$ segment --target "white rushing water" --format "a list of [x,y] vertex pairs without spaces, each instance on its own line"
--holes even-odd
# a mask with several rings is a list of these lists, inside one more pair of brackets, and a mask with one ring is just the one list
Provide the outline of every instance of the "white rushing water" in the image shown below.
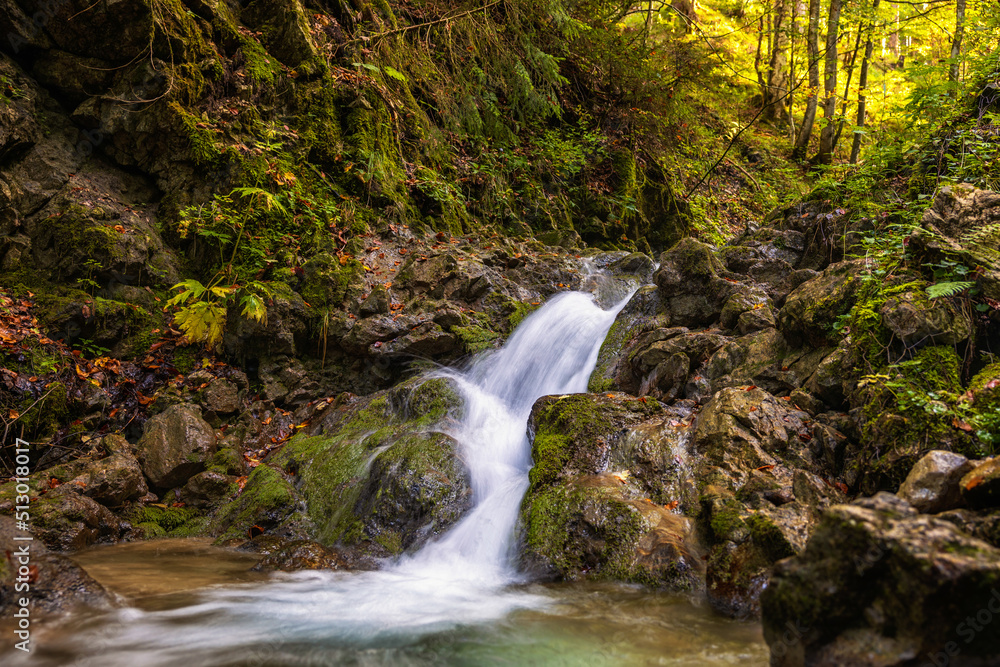
[[[279,576],[265,584],[224,587],[203,593],[197,603],[165,611],[121,610],[99,618],[73,635],[74,664],[124,665],[328,664],[311,660],[333,649],[402,646],[430,633],[503,618],[513,610],[546,606],[552,599],[511,585],[520,583],[513,546],[520,503],[528,485],[531,455],[525,427],[533,404],[542,395],[584,392],[603,341],[626,297],[609,310],[602,310],[589,293],[562,293],[524,320],[502,349],[477,359],[468,369],[438,371],[455,383],[464,400],[463,412],[448,432],[460,443],[472,480],[475,506],[451,531],[417,552],[373,573],[303,572]],[[60,664],[58,641],[23,664]]]

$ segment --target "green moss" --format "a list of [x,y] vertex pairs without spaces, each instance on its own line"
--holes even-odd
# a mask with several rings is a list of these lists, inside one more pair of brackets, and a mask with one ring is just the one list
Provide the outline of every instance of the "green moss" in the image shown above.
[[769,562],[775,562],[780,559],[792,556],[796,553],[775,523],[771,519],[759,514],[748,517],[745,521],[755,545]]
[[219,473],[225,475],[239,475],[243,469],[243,462],[242,457],[239,452],[232,448],[228,447],[219,448],[216,452],[206,464],[207,470]]
[[538,308],[541,304],[536,304],[524,302],[513,302],[513,312],[508,316],[507,321],[509,326],[509,330],[512,331],[517,328],[524,319]]
[[256,524],[265,530],[272,530],[287,523],[295,514],[300,500],[291,485],[278,470],[266,464],[257,466],[249,476],[242,492],[238,497],[220,507],[215,513],[206,527],[206,531],[218,536],[218,542],[247,536],[250,529]]
[[142,531],[146,539],[150,539],[167,536],[174,537],[181,537],[199,534],[204,525],[204,517],[195,509],[184,507],[171,507],[152,505],[134,507],[125,517]]
[[[628,503],[613,497],[607,489],[570,483],[553,486],[531,496],[523,511],[528,551],[551,564],[564,576],[573,578],[585,572],[596,577],[643,583],[664,583],[645,581],[651,576],[635,565],[635,545],[648,527],[637,509]],[[582,531],[590,539],[580,539]]]
[[174,117],[178,124],[181,132],[188,139],[191,158],[199,166],[212,166],[220,160],[222,153],[212,130],[198,126],[203,120],[188,111],[177,102],[170,102],[168,106],[174,113]]
[[529,473],[529,478],[532,488],[536,488],[554,483],[571,457],[570,448],[573,443],[567,436],[551,433],[540,433],[535,436],[532,446],[532,455],[534,464]]
[[467,354],[475,354],[495,347],[499,338],[499,334],[479,326],[471,325],[473,326],[457,326],[451,327],[450,331],[459,337]]
[[260,85],[267,84],[273,84],[275,80],[281,73],[281,67],[277,60],[271,57],[260,43],[251,37],[240,35],[239,39],[240,49],[244,58],[246,73],[253,82]]

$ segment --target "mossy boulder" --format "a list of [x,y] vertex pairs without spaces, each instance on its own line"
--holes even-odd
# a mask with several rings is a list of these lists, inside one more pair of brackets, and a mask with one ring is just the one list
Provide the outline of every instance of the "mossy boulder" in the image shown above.
[[872,651],[877,646],[879,665],[910,665],[917,656],[956,655],[955,648],[960,646],[961,660],[970,664],[991,664],[1000,660],[1000,635],[993,632],[977,632],[968,624],[989,605],[1000,605],[1000,552],[993,546],[964,534],[952,523],[918,513],[903,501],[886,493],[849,505],[839,505],[827,510],[801,555],[777,563],[770,584],[761,597],[765,638],[771,646],[772,665],[780,667],[807,664],[871,664]]
[[736,276],[728,272],[711,247],[692,238],[684,238],[660,256],[661,265],[655,276],[664,309],[670,316],[671,324],[692,327],[706,326],[718,320],[726,301],[737,289]]
[[305,504],[302,497],[281,470],[267,463],[256,466],[247,478],[243,489],[230,501],[220,506],[212,515],[205,528],[206,533],[217,537],[218,542],[247,539],[261,532],[294,539],[302,539],[307,537],[311,524],[305,514]]
[[124,528],[122,521],[108,509],[97,502],[77,492],[72,485],[68,484],[45,492],[32,502],[31,524],[33,534],[49,548],[57,551],[78,550],[96,543],[116,541],[121,535]]
[[928,344],[939,345],[956,345],[969,339],[973,332],[973,324],[969,317],[953,304],[943,299],[929,300],[925,294],[914,292],[905,292],[899,295],[888,298],[880,310],[883,326],[890,330],[897,339],[907,346]]
[[810,345],[814,347],[834,346],[840,338],[833,326],[837,318],[849,314],[858,297],[861,273],[866,269],[863,260],[855,260],[831,265],[820,275],[802,284],[788,295],[778,317],[779,329],[793,345]]
[[446,531],[471,505],[471,487],[456,440],[437,430],[436,424],[452,411],[459,409],[460,399],[445,379],[406,382],[394,389],[330,409],[313,420],[320,427],[294,439],[267,460],[291,476],[307,505],[308,513],[315,525],[314,538],[325,544],[341,543],[378,556],[393,555],[423,543],[431,536]]
[[680,445],[680,412],[662,407],[655,399],[637,400],[625,394],[596,394],[543,397],[534,405],[529,422],[534,465],[529,474],[530,485],[521,507],[526,542],[525,563],[560,578],[573,579],[590,576],[630,581],[674,589],[691,589],[700,581],[701,564],[689,540],[694,525],[674,510],[690,498]]

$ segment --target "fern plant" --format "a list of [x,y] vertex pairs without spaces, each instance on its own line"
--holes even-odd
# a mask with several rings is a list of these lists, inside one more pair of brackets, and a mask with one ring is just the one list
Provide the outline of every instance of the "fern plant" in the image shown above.
[[257,206],[287,214],[287,210],[275,195],[261,188],[253,187],[234,188],[224,199],[232,203],[237,197],[248,200],[244,215],[238,220],[232,220],[219,216],[230,228],[224,232],[199,228],[198,235],[213,238],[220,243],[220,248],[234,238],[233,248],[228,261],[217,270],[211,281],[206,285],[195,279],[188,279],[173,286],[179,292],[168,301],[166,305],[178,308],[174,320],[191,342],[201,342],[214,349],[221,341],[229,307],[235,303],[242,307],[241,315],[249,319],[266,324],[267,312],[264,297],[271,295],[263,283],[251,281],[242,287],[236,284],[236,273],[235,264],[242,239],[246,234],[246,227]]
[[948,282],[942,282],[931,285],[926,288],[927,297],[933,299],[948,297],[956,295],[973,287],[975,283],[968,281],[950,281]]

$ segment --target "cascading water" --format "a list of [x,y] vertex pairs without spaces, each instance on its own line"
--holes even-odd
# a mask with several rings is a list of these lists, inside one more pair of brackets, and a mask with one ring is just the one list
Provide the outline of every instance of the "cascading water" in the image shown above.
[[521,500],[528,485],[528,472],[531,466],[530,446],[525,429],[532,405],[541,395],[584,392],[602,343],[624,300],[609,311],[601,310],[587,293],[564,293],[552,299],[546,306],[525,320],[501,350],[476,362],[467,372],[442,371],[456,383],[464,398],[464,413],[459,425],[449,433],[461,444],[471,475],[476,507],[444,537],[398,565],[396,570],[415,575],[475,581],[483,585],[502,585],[516,580],[511,543]]
[[[172,665],[313,664],[307,656],[350,647],[389,647],[407,644],[422,636],[463,625],[499,619],[516,609],[546,606],[552,599],[511,586],[519,581],[512,545],[521,499],[527,487],[531,458],[526,426],[532,405],[541,395],[584,392],[601,345],[626,297],[609,310],[602,310],[589,293],[566,293],[556,296],[524,321],[501,350],[479,359],[467,371],[439,370],[456,384],[464,399],[463,414],[449,432],[460,444],[471,475],[475,503],[473,509],[445,536],[380,571],[359,573],[302,572],[286,575],[264,585],[221,588],[202,595],[199,603],[167,611],[120,610],[101,622],[102,639],[85,630],[75,635],[74,644],[87,647],[82,658],[107,667],[118,665]],[[44,651],[32,663],[61,664],[58,654],[46,663]]]

